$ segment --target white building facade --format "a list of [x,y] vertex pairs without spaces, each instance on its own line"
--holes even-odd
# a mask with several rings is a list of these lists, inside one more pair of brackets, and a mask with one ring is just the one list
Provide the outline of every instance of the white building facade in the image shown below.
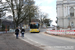
[[57,17],[58,21],[57,19],[57,25],[60,27],[64,28],[68,28],[68,26],[70,26],[74,28],[75,26],[75,0],[57,0],[56,8],[57,10]]

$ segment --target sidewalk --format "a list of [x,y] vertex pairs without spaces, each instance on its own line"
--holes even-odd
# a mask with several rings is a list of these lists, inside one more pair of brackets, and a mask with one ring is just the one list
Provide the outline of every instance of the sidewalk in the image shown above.
[[7,33],[3,34],[0,34],[0,50],[43,50],[43,49],[36,47],[26,42],[19,39],[16,39],[14,35],[12,34],[14,33]]

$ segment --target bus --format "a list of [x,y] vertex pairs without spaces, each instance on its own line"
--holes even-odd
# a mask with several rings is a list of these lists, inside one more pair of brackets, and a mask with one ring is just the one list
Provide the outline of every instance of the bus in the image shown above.
[[30,25],[30,32],[40,32],[40,26],[39,22],[31,22]]

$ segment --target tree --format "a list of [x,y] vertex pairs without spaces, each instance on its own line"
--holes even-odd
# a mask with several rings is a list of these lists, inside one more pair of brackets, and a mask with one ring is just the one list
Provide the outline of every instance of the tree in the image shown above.
[[44,24],[45,22],[47,26],[50,26],[50,23],[53,21],[49,19],[45,19],[44,22]]
[[33,15],[34,17],[34,9],[35,11],[34,7],[36,6],[31,6],[35,3],[34,2],[33,0],[6,0],[8,3],[12,11],[13,17],[13,19],[16,25],[16,27],[19,27],[17,26],[29,17],[30,18],[29,21]]
[[55,22],[57,23],[57,19]]
[[[6,0],[8,3],[12,11],[13,17],[13,19],[16,25],[17,28],[19,24],[26,18],[26,14],[24,12],[23,14],[23,9],[24,3],[23,5],[23,0]],[[24,18],[24,16],[25,16],[25,17]]]
[[5,31],[5,25],[2,24],[2,31]]
[[58,17],[56,17],[57,20],[55,21],[57,25],[58,22]]
[[49,16],[47,15],[49,14],[45,13],[39,11],[39,13],[38,13],[41,25],[41,27],[44,23],[44,20]]
[[2,18],[3,20],[7,10],[8,12],[9,10],[9,4],[8,6],[7,2],[2,2],[2,0],[0,0],[0,25],[2,25],[1,20]]
[[27,15],[27,19],[29,19],[29,23],[30,23],[32,18],[34,18],[37,14],[38,7],[34,5],[36,3],[32,0],[28,0],[27,3],[28,3],[25,7],[24,9],[27,9],[23,12],[27,12],[28,16]]

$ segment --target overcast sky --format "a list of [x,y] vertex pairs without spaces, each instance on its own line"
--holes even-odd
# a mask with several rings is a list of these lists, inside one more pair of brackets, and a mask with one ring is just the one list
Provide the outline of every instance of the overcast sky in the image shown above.
[[[55,20],[56,22],[56,0],[34,0],[36,5],[38,6],[41,12],[49,13],[48,14],[48,18],[49,18],[54,21],[51,23],[54,25],[56,25]],[[11,13],[7,13],[7,15],[9,14]],[[5,0],[3,0],[3,1],[4,1]]]
[[48,13],[49,16],[47,17],[49,18],[54,21],[53,22],[52,24],[56,25],[55,20],[56,22],[56,0],[35,0],[36,3],[35,4],[39,6],[40,10],[41,11],[47,13]]

